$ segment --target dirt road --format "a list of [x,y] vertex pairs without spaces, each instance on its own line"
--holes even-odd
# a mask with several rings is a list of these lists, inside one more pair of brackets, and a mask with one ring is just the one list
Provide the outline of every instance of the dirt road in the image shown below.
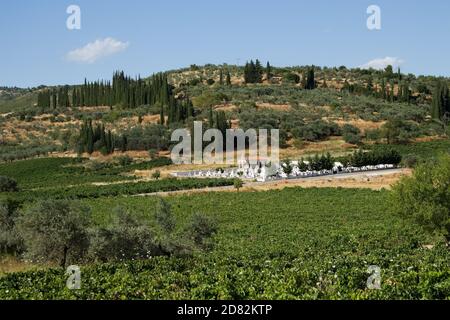
[[[379,190],[383,188],[389,189],[391,185],[403,176],[412,174],[410,169],[388,169],[388,170],[348,173],[344,173],[335,175],[321,176],[305,178],[301,178],[261,182],[245,182],[241,190],[245,192],[258,191],[262,191],[274,189],[282,189],[288,187],[332,187],[355,188],[369,188],[375,190]],[[217,187],[187,190],[141,194],[135,196],[165,196],[181,194],[188,194],[210,192],[230,192],[235,191],[234,186],[226,186],[222,187]]]

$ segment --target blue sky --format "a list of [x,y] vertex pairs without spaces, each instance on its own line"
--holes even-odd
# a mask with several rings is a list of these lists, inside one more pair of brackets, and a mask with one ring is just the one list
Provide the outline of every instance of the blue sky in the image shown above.
[[[321,0],[308,1],[300,0],[229,0],[225,1],[203,0],[180,1],[116,0],[4,0],[0,7],[0,86],[28,86],[82,83],[85,76],[90,80],[110,78],[114,70],[120,69],[131,75],[147,76],[152,73],[196,64],[215,63],[243,64],[249,58],[258,58],[265,63],[268,59],[274,66],[302,65],[311,64],[323,66],[361,66],[375,59],[395,58],[404,72],[450,76],[450,42],[448,38],[450,27],[450,2],[441,0],[420,1],[416,0],[347,0],[343,1]],[[381,7],[382,30],[370,31],[366,28],[367,8],[371,3]],[[66,29],[67,7],[73,4],[81,7],[81,30]]]

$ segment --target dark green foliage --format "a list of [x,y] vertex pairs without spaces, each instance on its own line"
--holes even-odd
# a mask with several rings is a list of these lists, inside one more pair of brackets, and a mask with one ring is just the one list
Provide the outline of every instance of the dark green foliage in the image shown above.
[[13,179],[9,177],[5,176],[0,176],[0,192],[14,192],[18,191],[18,189],[17,182]]
[[170,204],[166,201],[160,197],[159,202],[157,208],[155,212],[155,219],[156,221],[159,225],[166,233],[170,233],[174,231],[176,224],[176,222],[175,218],[172,213]]
[[[190,117],[194,116],[194,110],[192,102],[188,99],[180,100],[176,100],[171,98],[169,103],[167,112],[168,114],[167,124],[183,122]],[[160,116],[161,118],[162,124],[164,124],[163,117],[164,115],[163,110]]]
[[171,131],[167,127],[160,124],[151,124],[145,125],[136,126],[127,130],[122,132],[122,137],[125,136],[126,138],[126,148],[122,145],[123,141],[123,138],[116,141],[117,147],[123,150],[139,150],[144,151],[153,150],[157,151],[164,150],[168,150],[170,143],[170,137]]
[[244,68],[244,77],[245,83],[261,83],[262,81],[263,69],[258,59],[257,58],[255,63],[252,59],[249,64],[248,62],[247,62]]
[[353,144],[360,144],[361,142],[360,130],[358,128],[348,124],[346,124],[342,127],[341,131],[345,142]]
[[125,156],[120,156],[114,159],[118,161],[119,165],[125,167],[123,166],[128,166],[133,163],[133,158],[127,155],[123,155]]
[[441,156],[437,160],[427,162],[419,165],[415,169],[412,177],[404,177],[394,186],[391,196],[393,210],[404,217],[413,219],[419,224],[427,230],[431,232],[438,232],[446,237],[447,241],[450,241],[450,194],[449,190],[450,178],[450,155],[446,154]]
[[286,76],[286,80],[290,82],[292,82],[298,84],[300,81],[300,76],[295,73],[288,73]]
[[389,147],[380,147],[370,151],[366,152],[362,150],[355,151],[350,158],[350,162],[353,166],[360,167],[369,165],[390,164],[397,165],[402,161],[402,157],[398,151],[393,148]]
[[103,124],[97,124],[95,128],[93,126],[91,120],[85,120],[81,127],[78,142],[77,150],[80,154],[84,152],[91,154],[95,151],[99,151],[103,154],[110,154],[114,152],[115,146],[115,139],[109,129],[107,132]]
[[115,207],[112,222],[108,226],[97,228],[91,231],[90,235],[89,260],[101,262],[118,261],[123,261],[139,259],[147,259],[153,256],[161,255],[162,251],[156,243],[155,237],[155,233],[150,227],[148,223],[139,219],[133,214],[123,207]]
[[224,84],[224,80],[223,69],[220,69],[219,74],[219,85],[223,85]]
[[63,268],[69,263],[77,262],[83,256],[87,249],[89,244],[87,231],[90,221],[90,210],[78,203],[73,203],[65,201],[47,200],[38,203],[34,206],[26,210],[26,212],[17,219],[17,227],[26,247],[25,256],[35,262],[51,262],[60,264]]
[[142,105],[153,105],[157,103],[168,104],[171,96],[171,89],[167,82],[167,76],[161,73],[153,75],[148,81],[142,80],[141,78],[133,79],[127,76],[122,72],[118,71],[114,73],[112,83],[100,81],[91,83],[85,80],[84,85],[76,89],[76,95],[80,97],[79,102],[76,106],[110,106],[117,105],[126,108],[135,108]]
[[386,139],[388,144],[393,144],[406,143],[410,140],[418,136],[418,129],[416,123],[404,121],[397,118],[395,118],[387,121],[381,128],[381,137]]
[[0,165],[0,175],[9,176],[16,180],[21,187],[21,191],[25,191],[33,189],[60,188],[85,184],[90,184],[93,182],[109,182],[129,180],[135,179],[123,174],[136,170],[150,170],[155,168],[172,164],[171,158],[157,158],[150,161],[137,162],[124,166],[115,166],[107,163],[97,170],[93,170],[86,165],[86,159],[76,158],[41,158],[14,162]]
[[314,157],[309,156],[307,159],[307,164],[302,157],[299,162],[299,167],[300,171],[314,170],[317,171],[325,170],[329,170],[333,169],[335,160],[331,155],[329,152],[325,154],[320,155],[315,153]]
[[446,114],[450,114],[450,99],[448,85],[443,82],[438,82],[435,89],[433,94],[432,107],[431,113],[433,118],[438,119],[442,119]]
[[233,180],[221,178],[219,179],[198,179],[194,178],[182,179],[169,178],[171,179],[165,179],[146,182],[126,183],[122,183],[98,186],[92,185],[68,186],[47,188],[40,190],[36,190],[24,191],[14,195],[14,199],[18,199],[22,201],[31,201],[37,199],[85,199],[107,197],[117,197],[123,195],[134,195],[173,191],[205,188],[225,186],[229,186],[233,185]]
[[8,198],[5,200],[0,202],[0,254],[12,254],[16,255],[21,253],[23,250],[23,241],[16,227],[16,222],[19,215],[19,210],[22,205],[20,202]]
[[209,246],[206,240],[210,238],[217,232],[218,228],[217,223],[212,219],[208,216],[200,213],[195,213],[192,217],[186,229],[189,238],[193,241],[195,245],[201,248],[208,248]]
[[158,170],[154,171],[152,174],[152,178],[156,180],[160,179],[161,175],[161,172]]
[[243,181],[240,179],[234,179],[234,183],[233,185],[235,189],[239,192],[239,191],[243,186]]
[[309,68],[305,76],[303,77],[306,79],[306,83],[305,84],[304,89],[309,90],[315,89],[316,87],[315,74],[314,70],[314,66],[310,67],[312,68]]
[[272,68],[269,62],[269,60],[266,65],[266,76],[267,80],[270,80],[272,77]]
[[336,136],[340,134],[340,129],[338,125],[332,122],[328,122],[321,120],[317,120],[311,123],[305,124],[291,130],[294,137],[303,139],[309,141],[317,141],[322,140],[330,136]]
[[226,84],[227,86],[231,86],[231,76],[229,71],[227,71],[226,78]]

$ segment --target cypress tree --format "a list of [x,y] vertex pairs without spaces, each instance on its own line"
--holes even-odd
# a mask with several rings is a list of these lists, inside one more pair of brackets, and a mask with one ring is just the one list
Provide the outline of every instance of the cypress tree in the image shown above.
[[450,113],[450,98],[448,86],[445,82],[438,82],[435,89],[433,94],[432,105],[432,117],[436,119],[442,119],[446,114]]
[[227,70],[226,81],[227,86],[231,86],[231,76],[229,71],[228,72]]
[[127,137],[126,135],[122,135],[121,144],[121,152],[126,152],[127,150],[127,146],[128,142]]
[[219,78],[219,83],[222,87],[223,83],[223,71],[221,68]]
[[306,81],[306,85],[305,89],[310,90],[315,89],[316,84],[315,83],[315,77],[314,70],[314,66],[308,69],[308,71]]
[[266,76],[267,80],[270,80],[272,76],[272,69],[270,64],[269,61],[268,61],[266,65]]
[[259,60],[257,58],[255,63],[254,70],[254,83],[261,83],[262,81],[263,69],[261,64]]
[[208,123],[210,128],[213,128],[214,126],[214,124],[213,111],[211,106],[209,110]]
[[164,125],[166,121],[165,122],[164,113],[164,107],[165,106],[161,105],[161,109],[159,111],[159,122],[163,125]]

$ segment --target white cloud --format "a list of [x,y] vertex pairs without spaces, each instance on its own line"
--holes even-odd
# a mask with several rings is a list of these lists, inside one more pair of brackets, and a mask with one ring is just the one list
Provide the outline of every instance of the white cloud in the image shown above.
[[74,50],[69,52],[65,57],[70,61],[85,63],[93,63],[99,59],[108,56],[112,55],[125,50],[129,46],[129,42],[122,42],[113,38],[108,37],[104,39],[99,39],[93,42],[89,43],[83,47]]
[[387,57],[383,58],[380,58],[372,60],[361,66],[360,67],[360,68],[365,69],[373,68],[378,70],[386,68],[388,65],[392,65],[394,69],[402,65],[405,61],[396,57]]

